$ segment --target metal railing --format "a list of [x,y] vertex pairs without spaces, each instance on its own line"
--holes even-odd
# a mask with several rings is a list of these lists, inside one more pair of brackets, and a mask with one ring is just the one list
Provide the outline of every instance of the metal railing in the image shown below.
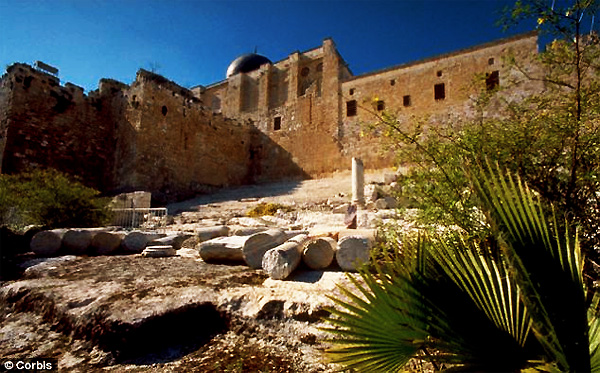
[[125,229],[155,230],[166,227],[167,208],[121,208],[119,209],[112,209],[113,214],[112,219],[112,225],[121,227]]

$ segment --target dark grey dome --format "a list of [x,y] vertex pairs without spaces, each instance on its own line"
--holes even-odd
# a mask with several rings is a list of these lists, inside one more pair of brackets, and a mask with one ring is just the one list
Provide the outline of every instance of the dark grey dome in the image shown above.
[[266,64],[271,64],[272,62],[267,58],[261,55],[251,53],[242,55],[235,59],[229,66],[227,70],[226,77],[228,78],[233,75],[240,73],[247,73],[258,69],[261,65]]

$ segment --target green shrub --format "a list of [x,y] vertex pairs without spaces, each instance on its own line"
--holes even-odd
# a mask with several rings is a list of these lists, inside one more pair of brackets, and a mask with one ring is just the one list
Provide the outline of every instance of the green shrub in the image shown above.
[[281,204],[273,203],[268,203],[262,202],[247,212],[247,216],[252,217],[258,217],[268,215],[275,215],[278,210],[282,210],[286,212],[291,211],[290,207]]
[[108,200],[99,197],[99,192],[82,184],[55,170],[33,170],[35,171],[14,175],[0,175],[0,225],[6,225],[17,227],[33,224],[41,225],[53,228],[64,227],[86,227],[102,225],[106,223],[109,217],[107,206]]

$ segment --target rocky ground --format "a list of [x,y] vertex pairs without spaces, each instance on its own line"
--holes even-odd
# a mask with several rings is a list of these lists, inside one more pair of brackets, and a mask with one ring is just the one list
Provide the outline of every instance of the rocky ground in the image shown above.
[[[218,265],[205,263],[199,258],[193,238],[185,242],[177,256],[165,258],[145,258],[138,255],[88,256],[63,256],[55,258],[36,258],[29,254],[22,254],[19,259],[23,274],[18,278],[0,283],[0,361],[28,358],[56,358],[60,369],[65,371],[258,372],[329,372],[339,368],[326,362],[323,352],[328,346],[325,333],[319,329],[332,303],[328,296],[341,296],[337,285],[350,286],[345,273],[333,267],[325,271],[312,271],[302,268],[284,281],[271,280],[260,270],[254,270],[242,265]],[[223,224],[233,227],[276,227],[313,230],[325,227],[342,227],[346,203],[350,200],[350,174],[341,174],[327,179],[282,183],[232,189],[169,206],[170,224],[165,230],[192,232],[199,227]],[[269,217],[248,218],[245,213],[260,202],[281,203],[291,208]],[[395,215],[394,209],[370,209],[359,214],[359,226],[370,227]],[[383,181],[383,174],[367,175],[367,181]]]

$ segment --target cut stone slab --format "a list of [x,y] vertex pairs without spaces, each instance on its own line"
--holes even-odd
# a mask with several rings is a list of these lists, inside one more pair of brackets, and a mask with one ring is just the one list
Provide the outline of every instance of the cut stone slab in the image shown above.
[[176,255],[176,250],[170,245],[162,245],[160,246],[149,246],[144,249],[141,255],[144,257],[167,257]]

